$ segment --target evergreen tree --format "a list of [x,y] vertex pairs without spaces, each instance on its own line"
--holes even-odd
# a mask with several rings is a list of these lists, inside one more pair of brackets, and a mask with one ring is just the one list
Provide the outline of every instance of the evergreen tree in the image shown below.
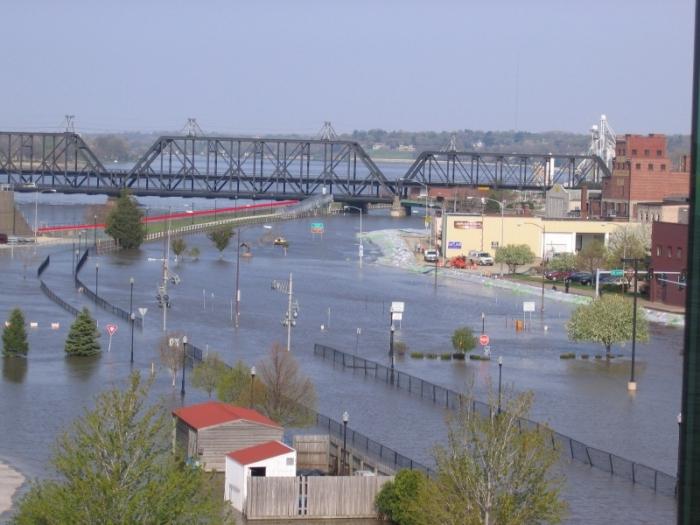
[[145,237],[145,228],[141,221],[143,217],[143,213],[129,194],[127,190],[123,190],[114,208],[109,214],[107,218],[105,232],[113,238],[121,248],[126,249],[138,248],[142,243]]
[[71,326],[65,345],[65,351],[68,355],[77,356],[90,356],[98,354],[101,350],[98,340],[100,336],[95,320],[91,316],[86,307],[78,315],[76,319]]
[[2,335],[3,351],[3,356],[25,356],[28,352],[28,344],[24,316],[19,308],[14,308],[10,314],[9,323],[5,328]]

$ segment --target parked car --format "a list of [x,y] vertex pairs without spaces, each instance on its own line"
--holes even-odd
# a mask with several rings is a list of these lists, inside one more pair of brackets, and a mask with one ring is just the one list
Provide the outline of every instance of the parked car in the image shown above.
[[546,279],[554,281],[562,281],[571,276],[573,272],[569,271],[554,270],[545,271],[544,275]]
[[437,262],[439,258],[439,255],[437,250],[433,249],[426,249],[424,252],[424,261],[429,262]]
[[579,272],[574,272],[569,275],[569,281],[579,283],[583,285],[589,285],[593,282],[593,277],[590,272],[582,271],[577,271]]
[[494,260],[490,253],[474,250],[470,251],[468,256],[470,260],[471,260],[478,265],[483,266],[490,266],[494,265]]

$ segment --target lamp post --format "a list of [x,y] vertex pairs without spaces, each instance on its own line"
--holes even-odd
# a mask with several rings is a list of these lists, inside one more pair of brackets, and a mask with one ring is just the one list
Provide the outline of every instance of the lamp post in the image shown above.
[[186,366],[187,346],[187,336],[183,336],[182,340],[183,346],[182,369],[181,393],[181,397],[185,397],[185,370]]
[[356,340],[355,353],[357,356],[359,349],[359,340],[361,333],[361,328],[359,327],[357,327],[356,332]]
[[347,411],[344,411],[342,415],[343,427],[343,439],[342,462],[342,473],[346,475],[348,474],[347,469],[348,466],[346,457],[347,455],[347,426],[349,419],[349,415]]
[[485,314],[483,311],[481,315],[482,324],[481,335],[485,334]]
[[134,339],[134,328],[135,316],[133,310],[133,295],[134,279],[132,276],[130,279],[130,304],[129,302],[130,307],[129,312],[130,312],[131,330],[131,343],[130,358],[130,362],[133,366],[134,359],[133,357]]
[[358,253],[360,266],[362,266],[363,260],[363,242],[362,238],[363,232],[363,211],[361,207],[357,207],[348,205],[344,205],[344,209],[354,209],[359,211],[360,223],[360,227],[359,246]]
[[632,341],[630,379],[628,383],[628,391],[636,391],[635,370],[636,333],[637,325],[637,304],[638,286],[637,282],[638,278],[638,264],[641,260],[637,258],[625,258],[621,259],[621,263],[632,263],[634,271],[634,285],[633,304],[632,327]]
[[[542,267],[541,290],[541,306],[540,310],[542,315],[544,312],[545,281],[546,255],[546,247],[545,243],[546,239],[546,225],[539,225],[535,223],[526,222],[522,224],[533,226],[540,229],[543,233],[542,234]],[[517,226],[521,226],[520,224]]]
[[394,372],[395,368],[394,357],[394,338],[395,328],[392,320],[390,327],[390,367],[391,371],[390,380],[390,384],[394,385]]
[[503,361],[501,356],[499,356],[498,361],[498,368],[499,372],[498,379],[498,404],[497,413],[500,414],[501,412],[502,387],[502,367]]
[[236,281],[235,286],[236,290],[235,305],[235,327],[238,328],[239,326],[240,304],[240,289],[239,285],[240,267],[240,249],[243,244],[240,238],[240,228],[238,228],[237,235],[237,247],[236,270]]
[[96,298],[98,295],[98,281],[99,267],[99,263],[96,263],[95,266],[95,292]]
[[254,405],[254,383],[256,375],[256,367],[252,366],[250,370],[251,378],[250,399],[250,408],[252,409]]
[[97,216],[95,213],[94,218],[94,223],[93,227],[94,237],[94,247],[96,251],[97,245]]

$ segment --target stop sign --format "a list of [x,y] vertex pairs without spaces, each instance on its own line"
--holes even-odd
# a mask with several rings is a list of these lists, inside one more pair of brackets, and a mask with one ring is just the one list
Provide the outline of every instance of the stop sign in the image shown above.
[[479,342],[481,346],[485,346],[489,345],[490,339],[488,335],[484,334],[482,334],[479,339]]

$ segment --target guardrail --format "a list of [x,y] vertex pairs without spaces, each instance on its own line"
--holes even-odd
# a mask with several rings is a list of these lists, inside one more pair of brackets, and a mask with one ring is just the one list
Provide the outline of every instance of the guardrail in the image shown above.
[[[418,470],[432,476],[435,472],[419,462],[401,454],[395,450],[380,443],[359,432],[347,427],[347,440],[355,451],[361,451],[376,459],[385,466],[394,470],[405,469]],[[343,439],[344,424],[313,410],[317,426],[327,430],[330,435]],[[193,366],[195,362],[202,361],[206,354],[199,347],[187,342],[186,349],[186,355]]]
[[[379,363],[320,344],[314,344],[314,355],[330,360],[346,369],[352,369],[354,373],[360,373],[364,376],[371,376],[394,387],[428,400],[439,406],[450,409],[458,409],[468,402],[472,404],[472,410],[487,415],[493,409],[488,404],[469,398],[461,393],[424,380],[420,378],[388,367]],[[593,447],[555,431],[547,429],[551,434],[551,445],[566,452],[572,459],[646,487],[668,496],[676,496],[677,478],[650,467]],[[518,418],[519,429],[540,430],[546,428],[534,421],[523,418]]]
[[50,256],[47,256],[37,269],[37,276],[40,282],[40,288],[45,295],[51,300],[66,311],[74,316],[78,316],[79,310],[68,303],[61,298],[47,286],[43,280],[42,276],[44,272],[50,265]]

